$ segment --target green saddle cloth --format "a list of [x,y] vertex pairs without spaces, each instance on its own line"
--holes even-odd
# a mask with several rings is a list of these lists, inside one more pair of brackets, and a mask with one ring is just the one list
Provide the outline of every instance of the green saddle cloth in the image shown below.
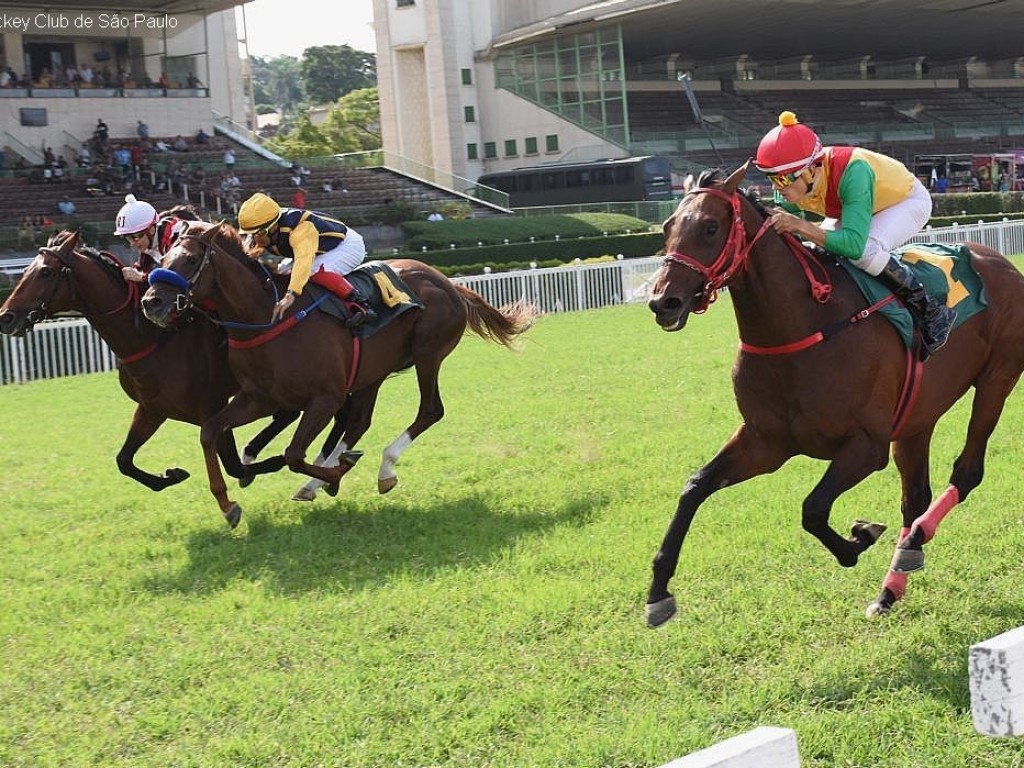
[[[966,246],[935,243],[905,245],[893,253],[910,267],[924,286],[929,295],[945,301],[946,305],[958,311],[953,330],[984,309],[987,304],[982,280],[973,266],[971,252]],[[851,275],[871,305],[890,295],[891,291],[874,277],[859,269],[844,259],[838,260]],[[879,311],[894,325],[907,347],[911,346],[913,335],[913,323],[909,311],[897,302],[890,302]]]

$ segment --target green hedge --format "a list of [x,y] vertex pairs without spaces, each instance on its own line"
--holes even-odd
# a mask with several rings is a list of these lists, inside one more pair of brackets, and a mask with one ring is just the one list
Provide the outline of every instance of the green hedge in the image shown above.
[[979,215],[1024,212],[1024,192],[973,192],[967,193],[933,194],[933,217],[940,218],[971,216]]

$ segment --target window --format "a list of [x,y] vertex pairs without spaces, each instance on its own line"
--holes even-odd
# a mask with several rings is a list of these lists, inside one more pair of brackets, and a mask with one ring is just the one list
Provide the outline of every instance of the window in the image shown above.
[[46,108],[20,108],[20,122],[21,126],[36,127],[44,127],[48,125],[48,117]]
[[400,8],[414,6],[415,4],[415,0],[396,0],[396,7]]
[[497,157],[496,142],[485,142],[484,147],[484,154],[485,158],[492,159]]
[[550,153],[559,151],[559,145],[557,133],[552,135],[548,135],[545,137],[546,145],[546,151]]
[[468,68],[462,68],[461,71],[461,81],[463,85],[472,85],[472,70]]
[[467,146],[467,160],[478,160],[478,145],[475,143],[468,143]]
[[470,123],[475,122],[475,108],[472,106],[464,106],[464,118],[465,122]]
[[524,141],[526,155],[538,155],[538,142],[536,137],[527,137]]
[[518,155],[517,142],[515,139],[510,139],[504,141],[504,157],[512,157]]

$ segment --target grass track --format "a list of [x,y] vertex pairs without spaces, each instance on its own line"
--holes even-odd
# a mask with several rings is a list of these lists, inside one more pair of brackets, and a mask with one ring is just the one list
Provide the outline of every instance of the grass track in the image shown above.
[[[137,457],[151,471],[178,464],[195,473],[188,482],[157,495],[119,476],[113,461],[133,410],[110,374],[0,388],[0,440],[5,460],[0,482],[0,766],[655,766],[763,723],[794,728],[808,768],[1005,768],[1024,765],[1024,743],[981,738],[971,726],[966,664],[967,646],[1024,622],[1021,555],[1024,533],[1017,445],[1024,417],[1020,393],[1013,395],[991,445],[985,483],[948,519],[929,549],[928,570],[912,577],[908,598],[886,622],[866,622],[862,610],[876,593],[891,554],[891,535],[847,571],[799,527],[799,506],[825,465],[799,458],[775,474],[717,494],[702,507],[686,544],[675,585],[680,615],[661,632],[647,631],[641,615],[651,559],[686,477],[716,451],[738,423],[728,378],[737,341],[727,298],[678,335],[659,332],[642,306],[544,317],[517,355],[468,337],[441,371],[447,417],[409,449],[398,468],[400,486],[385,498],[374,492],[379,451],[412,420],[415,380],[404,375],[386,384],[364,447],[368,455],[345,479],[342,496],[302,506],[286,500],[302,480],[286,471],[234,494],[246,511],[241,529],[229,533],[205,487],[196,429],[169,423]],[[833,517],[840,529],[859,516],[899,525],[897,476],[892,466],[840,498]],[[962,442],[968,410],[964,402],[944,421],[935,440],[933,476],[940,486]]]

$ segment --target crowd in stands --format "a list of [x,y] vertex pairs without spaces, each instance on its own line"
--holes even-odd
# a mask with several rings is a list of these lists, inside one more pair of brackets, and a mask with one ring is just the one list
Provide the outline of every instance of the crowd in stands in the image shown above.
[[168,89],[186,88],[195,89],[204,87],[200,79],[193,73],[188,73],[183,81],[171,81],[166,72],[162,72],[158,79],[154,81],[147,75],[137,77],[125,69],[114,71],[108,66],[95,70],[87,63],[80,67],[71,64],[64,68],[56,68],[44,67],[34,76],[29,73],[19,76],[12,67],[0,68],[0,88],[58,88],[149,89],[153,88]]

